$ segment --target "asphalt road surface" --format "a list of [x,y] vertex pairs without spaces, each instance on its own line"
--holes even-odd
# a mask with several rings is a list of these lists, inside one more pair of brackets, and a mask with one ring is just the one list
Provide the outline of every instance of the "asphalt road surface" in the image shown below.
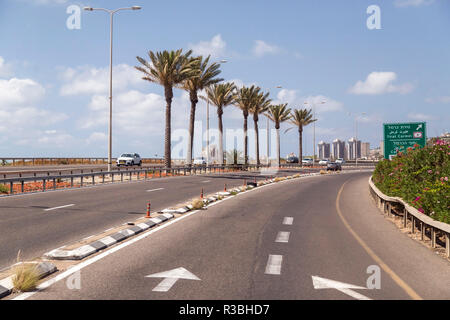
[[[185,215],[181,218],[86,260],[78,266],[80,273],[75,282],[72,274],[41,291],[25,297],[31,299],[186,299],[190,300],[219,299],[308,299],[450,299],[450,272],[449,263],[402,233],[379,212],[370,196],[367,181],[370,173],[354,172],[354,173],[304,178],[262,187],[218,203],[204,210]],[[377,284],[379,288],[368,289],[368,284]],[[380,277],[372,278],[378,268]]]
[[[203,189],[205,195],[224,190],[225,183],[230,188],[243,185],[245,179],[249,181],[265,179],[267,177],[257,172],[237,172],[222,174],[210,174],[152,179],[145,181],[126,182],[89,187],[10,196],[0,198],[0,242],[2,246],[0,252],[0,270],[9,266],[16,262],[17,254],[20,249],[22,260],[36,258],[53,249],[76,242],[86,237],[103,232],[107,229],[135,220],[144,216],[147,209],[147,203],[151,201],[151,213],[198,197]],[[303,170],[281,170],[276,174],[280,176],[301,172],[310,172]]]

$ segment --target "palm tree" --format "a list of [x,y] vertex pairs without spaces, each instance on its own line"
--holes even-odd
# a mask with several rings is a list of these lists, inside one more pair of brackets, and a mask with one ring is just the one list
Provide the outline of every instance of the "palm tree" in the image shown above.
[[250,87],[245,87],[245,86],[238,90],[236,94],[235,99],[234,105],[241,109],[243,113],[244,121],[243,127],[244,133],[244,164],[248,166],[248,137],[247,132],[248,116],[259,94],[260,88],[253,85]]
[[255,102],[252,106],[251,110],[250,110],[253,115],[254,124],[255,136],[255,141],[256,161],[258,166],[260,165],[259,150],[259,131],[258,126],[259,114],[261,114],[267,111],[269,107],[272,100],[268,98],[269,94],[269,93],[263,94],[265,93],[260,93],[255,100]]
[[312,110],[310,108],[309,110],[305,109],[295,109],[291,114],[291,119],[288,121],[292,124],[298,127],[299,139],[299,164],[302,165],[302,143],[303,127],[304,127],[316,121],[318,119],[313,119],[313,115],[311,114]]
[[159,84],[164,87],[165,98],[166,102],[165,121],[165,155],[164,164],[166,168],[171,168],[171,107],[173,96],[173,87],[181,83],[186,79],[192,77],[196,72],[196,63],[188,57],[192,54],[191,50],[182,55],[182,49],[174,51],[167,51],[157,52],[155,53],[149,50],[148,55],[151,61],[147,61],[137,55],[137,59],[141,64],[143,66],[135,66],[136,69],[144,73],[144,77],[142,79]]
[[234,103],[235,93],[236,87],[232,81],[231,83],[215,84],[211,86],[205,88],[206,94],[205,100],[206,100],[217,107],[218,122],[219,136],[219,164],[222,165],[223,163],[223,123],[222,118],[223,112],[223,108]]
[[281,163],[280,162],[280,136],[279,132],[280,126],[281,123],[290,119],[291,117],[290,113],[291,109],[287,107],[287,103],[283,104],[277,105],[271,105],[268,110],[267,115],[271,121],[272,120],[275,124],[276,131],[277,137],[277,157],[278,167]]
[[196,73],[191,77],[186,78],[180,85],[180,87],[189,93],[191,105],[189,127],[189,136],[187,152],[187,164],[192,165],[192,157],[193,143],[195,119],[196,106],[198,102],[198,91],[202,90],[209,86],[224,80],[216,77],[222,72],[219,69],[221,64],[213,63],[209,64],[210,55],[204,60],[202,56],[198,57],[193,57],[189,59],[196,65]]

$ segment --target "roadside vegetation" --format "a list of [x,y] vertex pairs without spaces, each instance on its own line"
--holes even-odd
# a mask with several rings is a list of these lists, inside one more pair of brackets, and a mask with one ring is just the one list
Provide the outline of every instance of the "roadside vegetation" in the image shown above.
[[422,213],[442,222],[450,223],[450,187],[449,183],[450,173],[450,143],[438,139],[434,144],[421,149],[417,144],[412,148],[408,148],[407,152],[399,154],[391,160],[383,160],[378,163],[373,175],[373,181],[380,190],[387,195],[401,198]]

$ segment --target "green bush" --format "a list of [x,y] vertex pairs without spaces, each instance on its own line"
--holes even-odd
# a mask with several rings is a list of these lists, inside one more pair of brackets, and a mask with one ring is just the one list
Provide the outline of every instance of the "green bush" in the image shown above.
[[384,193],[390,196],[399,197],[423,213],[439,221],[450,223],[450,187],[449,183],[450,173],[450,143],[438,140],[433,145],[421,148],[417,145],[412,148],[408,148],[407,153],[400,153],[391,160],[383,160],[378,163],[373,175],[373,180],[376,186]]
[[0,194],[8,194],[9,189],[8,188],[6,185],[0,184]]

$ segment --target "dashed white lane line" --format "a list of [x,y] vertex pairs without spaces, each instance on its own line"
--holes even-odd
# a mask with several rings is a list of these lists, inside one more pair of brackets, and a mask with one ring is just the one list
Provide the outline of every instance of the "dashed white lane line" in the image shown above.
[[74,204],[67,204],[69,205],[65,205],[51,208],[45,209],[43,210],[46,211],[50,211],[58,209],[70,207],[76,205]]
[[281,255],[269,255],[269,256],[265,271],[265,274],[278,275],[282,274],[281,273],[281,268],[283,256]]
[[294,218],[292,217],[285,217],[283,220],[283,225],[292,225],[293,223]]
[[290,234],[290,232],[284,232],[282,231],[277,234],[277,236],[275,242],[280,243],[288,243]]
[[146,190],[146,192],[151,192],[155,191],[164,190],[164,188],[158,188],[154,189]]
[[208,183],[212,180],[203,180],[205,181],[201,181],[204,183]]

